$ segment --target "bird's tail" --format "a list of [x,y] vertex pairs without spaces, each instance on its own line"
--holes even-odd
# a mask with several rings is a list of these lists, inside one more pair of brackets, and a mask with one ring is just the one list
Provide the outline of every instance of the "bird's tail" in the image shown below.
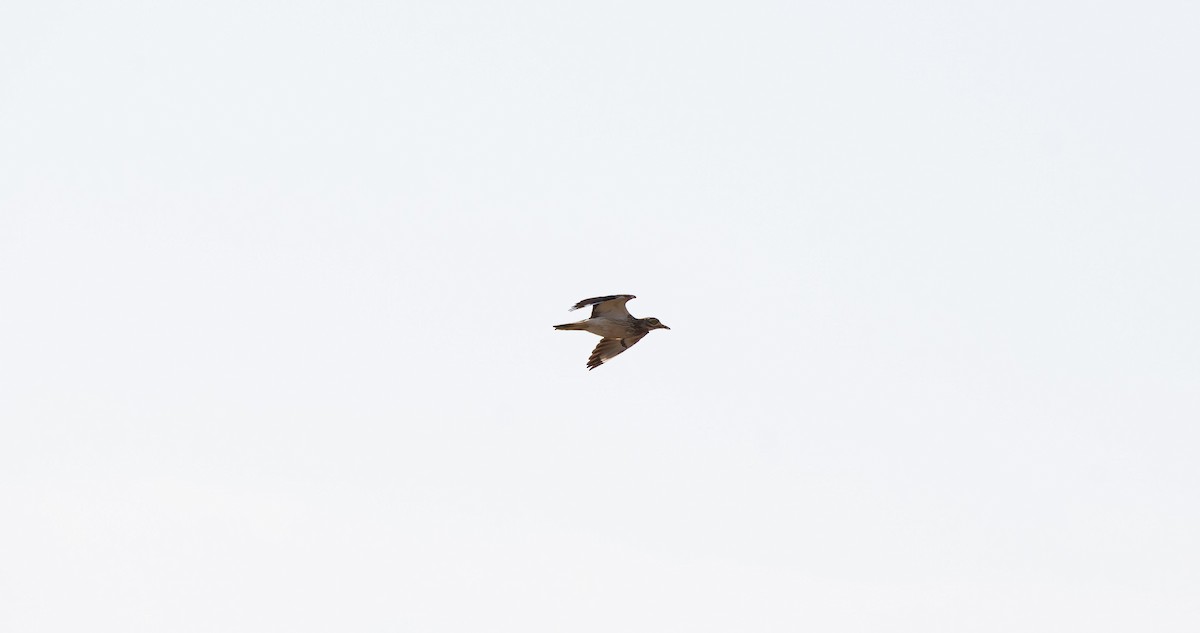
[[555,325],[554,328],[556,330],[582,330],[586,329],[583,323],[578,322],[576,323],[571,323],[559,325]]

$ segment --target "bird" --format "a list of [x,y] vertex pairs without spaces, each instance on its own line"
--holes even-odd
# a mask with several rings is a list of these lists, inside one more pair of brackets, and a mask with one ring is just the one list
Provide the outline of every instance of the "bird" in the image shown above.
[[626,308],[626,302],[637,297],[629,294],[621,294],[584,299],[575,304],[570,311],[592,305],[591,317],[582,321],[554,326],[554,330],[583,330],[602,337],[588,359],[587,367],[589,371],[598,367],[635,344],[654,329],[671,329],[654,317],[641,319],[631,315]]

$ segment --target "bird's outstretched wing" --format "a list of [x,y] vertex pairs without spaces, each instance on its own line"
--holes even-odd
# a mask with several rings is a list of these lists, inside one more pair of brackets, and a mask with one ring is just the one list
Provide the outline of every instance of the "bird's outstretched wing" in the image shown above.
[[635,336],[623,338],[602,338],[593,351],[589,358],[587,366],[589,370],[596,368],[635,344],[643,338],[646,334],[641,334]]
[[583,300],[574,305],[570,310],[575,310],[589,305],[593,306],[591,318],[603,317],[606,318],[620,318],[629,317],[630,315],[625,306],[628,300],[637,298],[633,295],[624,294],[591,298]]

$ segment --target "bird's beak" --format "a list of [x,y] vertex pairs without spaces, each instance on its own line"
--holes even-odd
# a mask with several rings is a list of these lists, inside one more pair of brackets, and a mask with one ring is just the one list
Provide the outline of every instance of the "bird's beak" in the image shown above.
[[666,329],[670,330],[672,328],[670,328],[664,324],[660,324],[659,327],[661,329]]

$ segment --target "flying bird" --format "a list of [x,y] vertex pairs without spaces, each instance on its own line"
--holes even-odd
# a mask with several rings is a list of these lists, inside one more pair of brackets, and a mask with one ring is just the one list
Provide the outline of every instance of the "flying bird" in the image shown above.
[[671,329],[656,318],[639,319],[631,315],[626,308],[626,302],[637,297],[626,294],[598,297],[582,300],[569,309],[574,310],[591,305],[593,310],[590,318],[578,322],[553,326],[557,330],[583,330],[602,337],[588,359],[587,368],[592,370],[634,345],[654,329]]

